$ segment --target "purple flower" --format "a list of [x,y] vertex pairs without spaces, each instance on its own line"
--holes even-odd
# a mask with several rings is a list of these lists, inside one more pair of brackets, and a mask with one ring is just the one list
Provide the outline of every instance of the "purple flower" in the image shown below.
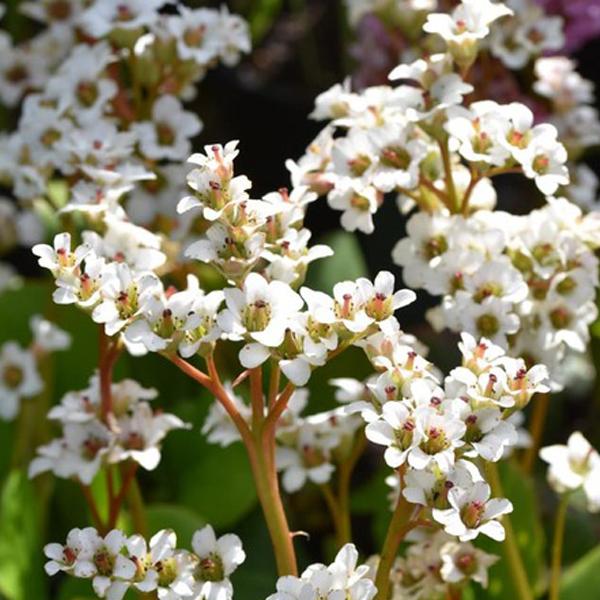
[[570,54],[574,53],[590,40],[600,35],[600,3],[596,0],[536,0],[537,4],[544,8],[548,13],[562,16],[565,20],[565,32],[566,40],[564,50]]

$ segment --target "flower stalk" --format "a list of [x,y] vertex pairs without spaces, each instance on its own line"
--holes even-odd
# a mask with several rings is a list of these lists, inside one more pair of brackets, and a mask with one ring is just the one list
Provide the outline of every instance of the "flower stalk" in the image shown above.
[[552,548],[552,557],[549,596],[549,600],[559,600],[560,596],[560,583],[561,575],[562,553],[565,528],[567,511],[569,502],[569,494],[563,494],[558,505],[555,522],[554,534]]

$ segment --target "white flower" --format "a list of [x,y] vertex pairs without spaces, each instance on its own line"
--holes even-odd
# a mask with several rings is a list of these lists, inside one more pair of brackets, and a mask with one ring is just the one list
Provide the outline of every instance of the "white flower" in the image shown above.
[[540,449],[540,456],[542,460],[549,464],[548,477],[551,486],[559,493],[564,493],[582,488],[586,495],[590,512],[600,512],[600,456],[579,431],[570,435],[567,445],[554,445]]
[[19,410],[21,399],[30,398],[42,391],[43,383],[39,373],[35,357],[30,350],[24,349],[15,342],[7,342],[0,349],[0,419],[11,420],[15,418]]
[[108,429],[98,421],[94,420],[88,423],[67,423],[63,429],[63,437],[37,449],[38,456],[29,464],[29,477],[33,478],[44,472],[51,471],[58,477],[63,478],[75,477],[85,485],[90,485],[93,479],[98,472],[109,451],[114,438]]
[[208,525],[193,534],[192,547],[199,560],[194,575],[195,581],[194,593],[205,600],[230,600],[233,596],[233,588],[229,578],[239,565],[243,563],[246,557],[240,538],[234,534],[226,534],[217,539],[212,526]]
[[489,25],[503,16],[512,15],[513,11],[501,2],[495,3],[490,0],[462,0],[460,4],[454,9],[450,15],[443,13],[431,13],[427,16],[427,20],[423,27],[424,31],[438,35],[446,41],[454,58],[460,66],[470,66],[476,57],[478,42],[489,34]]
[[467,542],[460,543],[455,541],[449,541],[441,547],[442,566],[440,573],[443,580],[449,583],[458,583],[469,579],[479,583],[486,589],[488,582],[488,569],[498,561],[499,557],[487,553]]
[[546,195],[553,195],[559,187],[569,184],[568,170],[565,164],[568,158],[566,148],[556,140],[556,130],[549,125],[543,133],[534,138],[528,146],[516,156],[522,167],[525,176],[534,180],[539,190]]
[[472,410],[466,402],[463,406],[459,404],[463,419],[466,425],[465,441],[472,446],[472,450],[465,452],[465,456],[472,458],[479,456],[488,461],[495,462],[503,457],[507,448],[513,446],[517,443],[517,432],[512,424],[504,420],[501,411],[497,408],[491,407]]
[[219,27],[219,16],[217,11],[203,8],[193,10],[181,5],[179,9],[179,16],[174,16],[165,21],[169,32],[176,41],[178,55],[183,60],[192,60],[203,66],[207,65],[218,56],[221,42],[222,33]]
[[410,304],[416,300],[416,294],[411,290],[405,289],[394,292],[395,279],[391,272],[385,271],[380,271],[377,275],[373,283],[365,278],[359,278],[356,282],[365,307],[364,309],[366,314],[377,321],[382,321],[392,316],[396,310]]
[[[46,93],[49,98],[57,101],[57,108],[61,113],[70,110],[81,125],[91,124],[100,119],[107,107],[108,102],[115,96],[118,90],[118,85],[112,79],[102,76],[103,71],[114,59],[110,45],[105,42],[92,45],[82,44],[75,47],[67,59],[48,83]],[[80,134],[80,129],[73,133]]]
[[341,219],[341,223],[344,228],[349,231],[359,230],[368,234],[374,232],[374,227],[372,216],[377,210],[379,205],[379,199],[377,190],[373,187],[356,180],[349,180],[333,190],[328,196],[328,203],[334,209],[343,211]]
[[448,534],[456,536],[462,541],[468,541],[474,539],[481,533],[497,541],[504,541],[505,533],[503,526],[496,519],[503,514],[512,512],[513,508],[511,502],[505,499],[490,499],[490,488],[488,484],[480,481],[475,483],[468,489],[461,489],[454,486],[448,493],[448,498],[451,508],[445,510],[433,509],[432,513],[435,520],[442,524]]
[[308,117],[316,120],[335,119],[346,116],[351,113],[354,106],[360,103],[360,96],[351,92],[351,81],[348,77],[343,83],[334,85],[326,91],[319,94],[315,100],[315,108]]
[[416,425],[416,421],[408,405],[400,401],[391,401],[385,403],[382,408],[382,414],[379,420],[368,423],[365,432],[366,437],[374,443],[387,446],[384,457],[388,466],[395,469],[404,464],[407,459],[409,452],[419,444],[422,436]]
[[315,432],[309,427],[300,427],[298,447],[278,446],[276,453],[276,463],[278,471],[283,471],[282,480],[282,486],[286,492],[291,493],[298,491],[309,481],[319,485],[326,483],[330,480],[335,469],[334,465],[329,462],[326,449],[319,447],[318,442],[315,438]]
[[496,360],[505,355],[504,349],[494,344],[483,336],[478,342],[471,334],[462,331],[461,336],[461,341],[458,346],[463,358],[463,365],[477,375],[486,370],[496,362]]
[[53,247],[46,244],[37,244],[32,249],[33,254],[39,258],[38,263],[41,267],[48,269],[56,276],[65,271],[70,272],[77,267],[86,256],[90,253],[91,249],[88,245],[80,245],[71,252],[71,237],[69,233],[61,233],[54,236]]
[[69,573],[80,572],[78,565],[78,559],[84,557],[88,550],[86,542],[93,528],[82,529],[76,528],[69,532],[65,544],[51,543],[44,546],[44,553],[49,560],[45,565],[45,570],[48,575],[52,576],[61,571]]
[[86,32],[90,35],[98,38],[104,36],[113,30],[118,29],[132,30],[155,23],[158,17],[158,9],[164,4],[166,0],[128,0],[127,4],[119,0],[95,0],[91,7],[84,12],[81,17],[81,22]]
[[71,336],[66,332],[51,322],[38,315],[33,315],[30,320],[30,327],[32,331],[34,344],[39,348],[47,352],[58,350],[66,350],[71,344]]
[[472,103],[468,109],[461,106],[453,107],[448,110],[448,119],[444,126],[446,130],[450,135],[450,148],[460,153],[468,162],[482,162],[497,166],[501,166],[505,164],[510,155],[509,151],[500,142],[500,132],[506,127],[503,116],[497,103],[488,100]]
[[577,71],[575,62],[564,56],[539,57],[535,63],[535,74],[538,79],[533,85],[535,92],[550,99],[559,112],[568,110],[577,105],[593,103],[594,99],[594,86],[592,82],[583,78]]
[[336,555],[334,562],[328,566],[319,563],[311,565],[302,573],[300,577],[286,576],[279,578],[276,585],[277,592],[269,596],[266,600],[372,600],[377,592],[373,583],[368,577],[369,568],[366,564],[357,566],[358,558],[358,552],[353,544],[345,544]]
[[436,409],[429,406],[418,407],[415,413],[416,430],[420,441],[417,446],[412,448],[408,456],[408,464],[415,469],[424,469],[435,462],[442,472],[448,472],[455,463],[455,449],[465,444],[462,439],[465,433],[466,428],[464,423],[449,413],[439,413]]
[[155,159],[184,160],[189,154],[191,146],[189,139],[198,134],[202,128],[202,123],[194,113],[184,111],[180,102],[175,96],[163,95],[154,104],[152,110],[152,122],[146,122],[134,123],[133,130],[138,134],[140,151],[148,158]]
[[82,531],[85,557],[78,557],[76,572],[78,567],[81,576],[92,578],[93,591],[101,598],[107,598],[111,600],[119,600],[123,597],[136,573],[136,567],[133,561],[126,557],[123,553],[127,541],[125,535],[120,530],[112,530],[102,539],[94,529],[90,528]]
[[392,252],[392,257],[395,263],[404,267],[403,272],[403,278],[407,285],[413,288],[423,287],[432,269],[438,266],[442,260],[442,256],[449,250],[449,244],[448,235],[452,222],[450,218],[444,215],[430,215],[424,211],[413,215],[409,220],[406,227],[408,236],[397,243]]
[[247,339],[251,342],[240,351],[240,360],[246,368],[256,367],[266,360],[269,354],[269,348],[277,347],[282,343],[290,321],[303,305],[302,298],[285,283],[277,281],[267,282],[260,274],[252,273],[245,278],[243,290],[235,288],[226,288],[224,292],[227,308],[218,315],[217,321],[224,333],[234,340]]
[[155,275],[149,273],[135,274],[126,263],[117,263],[114,270],[109,277],[104,280],[101,290],[102,302],[93,309],[92,317],[95,322],[104,324],[107,335],[112,336],[121,330],[133,319],[140,314],[146,297],[158,290],[160,283]]
[[429,150],[426,143],[419,139],[408,139],[410,129],[401,125],[374,129],[369,132],[371,143],[374,147],[374,153],[379,158],[374,168],[373,179],[373,185],[382,192],[389,192],[398,187],[413,189],[417,185],[419,178],[419,166]]
[[519,329],[520,321],[518,316],[511,310],[515,309],[512,304],[492,295],[486,297],[480,302],[474,302],[469,294],[459,291],[453,300],[447,297],[444,300],[444,306],[446,310],[455,312],[460,330],[467,331],[479,337],[485,337],[493,343],[503,347],[508,347],[507,335],[515,333]]
[[160,450],[160,444],[166,435],[172,430],[190,428],[191,426],[172,414],[162,412],[155,414],[148,403],[143,402],[133,406],[132,415],[119,419],[119,429],[117,441],[108,458],[109,462],[121,462],[130,459],[139,463],[145,470],[154,470],[160,462],[161,455]]

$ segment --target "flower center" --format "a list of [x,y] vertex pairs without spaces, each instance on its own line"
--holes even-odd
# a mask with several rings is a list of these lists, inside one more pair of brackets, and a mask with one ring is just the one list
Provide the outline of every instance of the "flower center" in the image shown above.
[[24,374],[22,369],[17,365],[9,364],[5,366],[3,373],[3,382],[9,389],[14,390],[20,386],[24,379]]
[[421,444],[421,449],[426,453],[430,455],[435,455],[449,448],[450,443],[443,429],[433,426],[427,430],[427,438]]
[[105,549],[101,549],[94,554],[93,559],[95,565],[99,574],[103,576],[110,576],[113,572],[115,561],[114,557]]
[[202,581],[222,581],[224,578],[224,569],[221,557],[215,553],[212,553],[205,557],[201,557],[198,567],[198,579]]
[[157,138],[161,146],[172,146],[176,138],[175,134],[173,130],[170,125],[164,122],[156,123],[156,128]]
[[555,329],[564,329],[568,326],[571,321],[571,315],[569,311],[564,307],[560,307],[555,309],[550,312],[550,320],[552,324]]
[[382,165],[389,167],[404,170],[408,168],[411,162],[411,155],[407,150],[399,146],[392,146],[384,149],[381,154],[380,158]]
[[436,257],[441,255],[447,251],[448,245],[445,237],[440,235],[433,237],[426,241],[423,248],[424,255],[430,260]]
[[158,574],[158,584],[162,587],[167,587],[174,582],[178,574],[177,564],[175,558],[169,558],[158,562],[153,566]]
[[396,444],[401,450],[405,450],[409,448],[413,442],[414,432],[415,427],[416,427],[414,419],[408,418],[402,425],[401,429],[395,431],[395,440]]
[[250,304],[245,308],[243,316],[243,323],[248,331],[263,331],[268,325],[271,319],[272,310],[269,303],[262,299],[258,299],[254,303]]
[[203,24],[199,26],[194,28],[190,28],[186,29],[183,35],[183,39],[186,45],[190,47],[200,47],[203,41],[206,28]]
[[491,337],[495,336],[498,332],[500,328],[498,320],[496,316],[492,314],[485,314],[478,317],[476,321],[476,326],[478,331],[482,336],[487,337]]
[[467,527],[471,529],[477,528],[481,523],[484,511],[485,511],[485,504],[480,501],[472,501],[462,508],[461,515],[462,520]]
[[371,164],[370,158],[366,155],[359,155],[354,158],[348,161],[348,166],[350,170],[354,176],[359,177],[363,175],[367,170]]
[[95,83],[91,81],[82,81],[78,83],[76,90],[76,95],[78,100],[82,105],[86,107],[90,107],[94,105],[97,99],[99,94],[98,89]]

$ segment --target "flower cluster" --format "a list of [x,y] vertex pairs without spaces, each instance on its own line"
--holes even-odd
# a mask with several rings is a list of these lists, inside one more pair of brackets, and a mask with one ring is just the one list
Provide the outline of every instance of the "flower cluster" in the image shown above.
[[43,391],[43,381],[39,368],[41,363],[50,352],[66,350],[70,346],[71,338],[67,333],[39,315],[33,315],[29,321],[33,336],[32,344],[27,348],[23,348],[18,342],[12,341],[7,342],[0,346],[0,419],[7,421],[13,420],[19,413],[22,400],[31,398]]
[[[0,84],[4,101],[12,105],[25,96],[17,131],[0,139],[0,180],[10,186],[22,209],[3,216],[15,231],[12,244],[32,245],[45,235],[39,214],[45,210],[85,211],[90,217],[107,212],[123,220],[124,214],[118,203],[126,193],[133,217],[144,224],[158,223],[170,233],[186,234],[185,223],[178,220],[173,201],[165,201],[181,183],[186,171],[178,163],[190,155],[191,139],[201,131],[202,123],[196,115],[183,109],[182,101],[194,98],[197,84],[209,68],[221,61],[230,66],[238,61],[241,53],[249,51],[249,35],[246,23],[224,7],[220,10],[178,8],[177,14],[162,14],[163,0],[125,3],[110,0],[87,3],[79,1],[22,3],[24,13],[49,25],[47,30],[24,47],[13,48],[6,37],[0,38],[7,47],[1,53],[4,64],[0,70],[8,79]],[[52,194],[44,201],[50,182],[58,177],[67,177],[70,185],[68,201]],[[137,182],[144,182],[144,187],[134,191]]]
[[326,565],[317,563],[309,566],[299,577],[288,576],[279,578],[276,586],[277,592],[269,596],[266,600],[315,600],[319,598],[350,598],[354,600],[372,600],[378,591],[368,576],[370,568],[366,565],[358,565],[358,552],[353,544],[347,544],[340,549],[331,565]]
[[48,414],[49,419],[59,422],[62,428],[62,436],[37,449],[38,456],[31,462],[29,469],[30,478],[49,471],[62,478],[75,478],[86,486],[90,484],[102,466],[130,461],[148,470],[155,469],[161,458],[160,443],[171,430],[187,428],[186,424],[173,414],[153,410],[148,402],[157,396],[156,390],[144,388],[134,381],[126,379],[110,385],[111,412],[108,416],[102,405],[102,392],[100,378],[96,375],[91,378],[87,389],[67,393],[59,404],[53,407]]
[[[486,553],[469,542],[458,542],[443,531],[431,532],[421,528],[410,533],[411,543],[404,557],[396,559],[392,572],[392,599],[409,598],[416,600],[443,596],[447,589],[448,584],[455,585],[473,581],[485,588],[488,582],[488,570],[499,558]],[[376,558],[372,563],[377,564]]]
[[598,192],[598,181],[592,170],[584,163],[577,163],[587,149],[600,144],[600,122],[598,111],[594,108],[595,96],[593,83],[580,75],[576,70],[576,63],[564,56],[539,58],[535,64],[536,81],[534,85],[534,91],[550,105],[549,119],[556,127],[569,155],[569,168],[573,175],[573,184],[563,189],[565,194],[575,203],[588,210],[595,210]]
[[[556,384],[563,378],[558,366],[567,348],[583,352],[589,339],[588,326],[596,318],[595,291],[598,285],[595,251],[599,243],[597,213],[585,215],[566,199],[552,197],[561,190],[589,205],[595,193],[586,167],[577,172],[582,184],[569,188],[568,156],[574,161],[585,147],[599,140],[598,115],[589,104],[593,99],[592,87],[575,72],[573,62],[561,57],[537,59],[535,93],[551,102],[552,123],[535,124],[534,112],[520,102],[501,104],[487,99],[464,104],[475,88],[464,77],[481,48],[498,20],[512,11],[501,3],[463,1],[452,14],[430,13],[423,29],[442,37],[448,45],[446,54],[434,54],[397,67],[389,74],[398,86],[376,86],[354,93],[347,82],[330,89],[317,98],[313,118],[331,120],[297,163],[289,163],[294,185],[305,185],[326,196],[330,207],[342,211],[341,224],[347,229],[374,232],[374,216],[388,193],[395,193],[402,212],[419,209],[407,223],[407,235],[393,248],[393,260],[404,268],[405,283],[442,297],[442,305],[429,313],[434,326],[486,337],[518,356],[525,355],[549,364]],[[497,198],[492,178],[507,173],[518,173],[532,180],[547,200],[546,206],[520,217],[495,209]],[[546,26],[533,14],[529,29]],[[564,135],[566,146],[558,140]]]
[[212,527],[208,525],[194,533],[192,540],[193,552],[177,549],[177,537],[172,530],[160,530],[148,542],[141,535],[126,536],[122,531],[113,529],[103,537],[95,528],[74,529],[69,533],[64,545],[54,543],[46,545],[44,552],[49,560],[45,566],[46,572],[51,576],[61,571],[78,578],[91,580],[94,591],[98,597],[113,600],[121,600],[129,588],[142,593],[156,592],[160,600],[180,600],[188,598],[198,600],[232,600],[233,588],[229,577],[246,558],[239,536],[232,534],[227,534],[217,538]]
[[322,244],[307,248],[311,233],[302,226],[307,205],[318,197],[304,188],[297,188],[291,196],[285,189],[265,195],[262,200],[250,200],[247,191],[252,185],[246,176],[234,174],[233,162],[238,153],[236,141],[222,145],[205,146],[205,154],[198,153],[191,156],[187,161],[197,166],[186,176],[193,195],[184,197],[177,206],[178,213],[196,212],[200,214],[207,226],[202,238],[189,245],[185,252],[187,257],[214,265],[228,281],[239,283],[252,269],[261,268],[267,278],[298,286],[304,279],[308,264],[316,259],[331,255],[331,250]]
[[394,260],[404,267],[404,280],[413,287],[424,287],[430,294],[443,296],[442,305],[430,311],[429,318],[437,329],[448,327],[456,331],[466,331],[476,336],[485,336],[517,355],[526,355],[551,367],[551,374],[557,383],[561,380],[560,363],[567,349],[583,353],[589,340],[588,326],[596,319],[595,290],[598,285],[598,262],[593,250],[598,244],[597,217],[592,214],[584,216],[578,208],[564,199],[550,198],[547,205],[524,216],[516,216],[505,212],[480,210],[468,218],[459,215],[416,213],[407,223],[408,236],[397,244],[393,252]]
[[[451,371],[441,388],[432,370],[418,370],[416,376],[410,371],[392,368],[382,373],[375,382],[368,384],[368,398],[349,405],[349,411],[360,411],[367,424],[365,434],[371,442],[386,447],[384,458],[390,468],[401,470],[402,494],[407,501],[431,509],[433,519],[442,525],[447,533],[464,542],[474,539],[481,533],[497,540],[504,540],[504,530],[497,517],[512,510],[511,502],[503,499],[490,499],[490,487],[484,480],[477,466],[477,459],[494,462],[500,460],[509,448],[517,443],[517,432],[508,417],[528,404],[535,393],[548,391],[546,367],[537,365],[528,370],[523,360],[508,357],[501,348],[484,339],[478,342],[470,334],[463,333],[460,348],[463,358],[463,365]],[[413,352],[412,363],[416,363]]]
[[[221,337],[246,343],[240,351],[240,361],[245,368],[256,368],[271,356],[279,361],[282,370],[296,385],[305,385],[313,367],[323,365],[328,355],[392,316],[395,310],[413,301],[415,294],[408,290],[394,291],[394,277],[388,272],[381,272],[373,283],[364,278],[335,284],[332,296],[303,287],[298,294],[290,284],[298,286],[303,280],[308,262],[331,252],[326,246],[316,246],[307,250],[308,230],[294,228],[304,216],[304,203],[314,197],[303,192],[295,195],[279,192],[259,201],[248,200],[244,191],[250,182],[243,176],[233,177],[232,161],[236,153],[234,144],[207,147],[207,154],[191,158],[203,165],[189,175],[197,194],[181,200],[180,209],[202,208],[204,219],[213,222],[202,239],[192,243],[187,250],[188,256],[214,264],[233,286],[206,294],[200,289],[197,278],[188,276],[188,289],[178,292],[165,288],[155,272],[167,257],[159,250],[160,238],[145,229],[109,215],[104,216],[104,235],[85,230],[82,244],[72,249],[70,234],[57,234],[53,246],[41,244],[33,248],[41,266],[50,270],[56,281],[55,302],[62,304],[74,303],[91,314],[93,320],[103,325],[108,337],[122,333],[122,339],[131,353],[178,350],[185,357],[201,352]],[[226,307],[219,311],[224,300]]]

